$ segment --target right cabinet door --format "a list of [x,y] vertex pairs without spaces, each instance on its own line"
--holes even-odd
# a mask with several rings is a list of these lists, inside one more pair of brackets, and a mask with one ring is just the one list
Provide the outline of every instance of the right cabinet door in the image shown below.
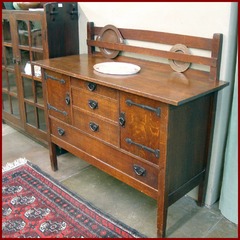
[[121,148],[130,152],[153,163],[158,164],[160,156],[160,144],[161,110],[161,103],[147,98],[127,93],[122,92],[120,95],[120,112],[119,123],[121,126]]

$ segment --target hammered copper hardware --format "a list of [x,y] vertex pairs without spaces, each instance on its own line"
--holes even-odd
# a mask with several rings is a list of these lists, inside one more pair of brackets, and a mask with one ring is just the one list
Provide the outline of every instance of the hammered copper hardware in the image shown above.
[[65,111],[60,110],[53,106],[48,103],[47,106],[47,107],[49,110],[53,110],[62,114],[66,116],[67,114],[67,112]]
[[58,128],[57,130],[59,135],[62,136],[65,134],[65,130],[59,127]]
[[89,91],[93,91],[96,90],[97,84],[92,82],[89,82],[87,85]]
[[157,149],[155,150],[146,146],[143,145],[135,142],[130,139],[131,138],[126,138],[125,140],[128,144],[132,144],[137,146],[138,147],[142,149],[150,152],[154,154],[156,158],[159,158],[160,154],[160,151]]
[[93,100],[88,100],[88,104],[90,108],[94,110],[94,109],[98,108],[98,102]]
[[59,81],[61,84],[65,84],[65,80],[63,79],[59,79],[50,75],[48,75],[45,71],[44,76],[45,80],[50,79],[55,81]]
[[90,122],[89,125],[90,129],[94,132],[98,131],[99,129],[99,125],[98,125],[95,123],[94,122]]
[[145,105],[136,103],[131,100],[126,100],[126,104],[129,106],[132,106],[133,105],[144,109],[149,111],[156,112],[156,115],[159,116],[160,116],[161,111],[160,107],[155,108]]
[[139,166],[139,165],[134,164],[133,167],[135,173],[139,176],[145,176],[146,174],[146,169],[144,169],[144,168]]
[[124,127],[125,125],[125,113],[121,112],[119,118],[119,122],[120,126]]
[[66,93],[65,101],[68,106],[70,103],[70,97],[69,93]]

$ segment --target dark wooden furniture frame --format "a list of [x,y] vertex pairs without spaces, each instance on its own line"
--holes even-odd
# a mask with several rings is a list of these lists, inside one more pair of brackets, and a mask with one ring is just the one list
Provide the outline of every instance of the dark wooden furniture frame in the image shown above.
[[[56,144],[62,147],[104,171],[157,200],[157,232],[159,237],[164,237],[166,228],[167,212],[168,207],[195,187],[199,185],[199,193],[198,202],[200,206],[204,204],[214,125],[217,96],[217,92],[229,84],[219,80],[222,34],[214,34],[213,38],[205,38],[142,30],[118,28],[125,41],[127,39],[172,45],[183,44],[190,48],[197,48],[211,51],[211,57],[198,56],[129,45],[97,41],[96,37],[102,29],[89,22],[87,26],[88,32],[87,38],[88,54],[59,58],[36,62],[43,68],[43,72],[64,80],[67,83],[63,86],[47,79],[43,84],[46,91],[46,105],[49,104],[48,114],[50,154],[51,163],[53,170],[57,170],[57,159],[55,149]],[[172,59],[180,61],[197,63],[209,66],[209,71],[190,69],[183,73],[175,73],[168,64],[120,55],[114,59],[107,59],[95,48],[100,47],[138,54]],[[110,76],[93,71],[94,64],[109,61],[116,61],[134,63],[142,67],[140,73],[128,76]],[[98,119],[101,123],[100,129],[106,124],[115,130],[107,134],[100,131],[92,132],[84,125],[90,118]],[[99,104],[104,109],[99,117],[98,110],[89,108],[83,104],[87,99],[93,97],[98,98]],[[127,105],[128,99],[137,103],[137,108]],[[89,91],[89,87],[92,83],[97,86],[97,90]],[[55,91],[60,92],[59,98],[53,99]],[[151,106],[151,111],[145,110],[143,106]],[[69,100],[67,106],[64,100],[65,95]],[[154,109],[159,109],[160,113],[156,114]],[[106,98],[109,105],[106,109]],[[54,108],[61,109],[57,113]],[[118,114],[120,119],[115,119]],[[144,147],[148,145],[148,150]],[[141,145],[142,149],[137,148]]]

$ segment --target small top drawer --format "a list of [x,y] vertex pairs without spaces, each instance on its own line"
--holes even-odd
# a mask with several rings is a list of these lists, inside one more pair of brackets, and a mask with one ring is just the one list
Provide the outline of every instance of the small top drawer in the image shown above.
[[55,117],[68,123],[71,123],[71,114],[70,107],[71,103],[70,94],[70,77],[53,71],[48,70],[44,70],[44,80],[46,84],[47,98],[47,102],[48,114]]
[[117,90],[107,87],[99,85],[93,82],[84,81],[80,79],[75,78],[71,78],[71,86],[77,87],[85,90],[88,92],[96,93],[97,94],[117,100],[118,98],[118,94]]

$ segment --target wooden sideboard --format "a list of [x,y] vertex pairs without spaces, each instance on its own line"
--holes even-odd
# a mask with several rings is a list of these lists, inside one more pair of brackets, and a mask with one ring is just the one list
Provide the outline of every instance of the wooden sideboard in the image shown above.
[[[48,139],[50,147],[50,155],[52,170],[58,170],[55,144],[144,193],[157,200],[158,209],[157,216],[157,229],[159,238],[165,236],[167,209],[170,205],[194,188],[199,185],[199,204],[203,206],[207,181],[207,176],[214,124],[214,116],[217,97],[217,92],[229,84],[218,80],[221,51],[221,34],[217,34],[211,39],[132,29],[119,29],[124,39],[130,39],[175,45],[181,43],[191,47],[210,50],[212,54],[210,58],[198,57],[192,55],[126,45],[125,43],[108,43],[95,40],[102,28],[94,27],[93,23],[88,23],[88,39],[89,53],[85,54],[49,59],[36,62],[42,68],[43,84],[46,104],[47,121],[49,132]],[[167,57],[187,62],[203,63],[210,66],[209,72],[189,69],[183,73],[174,72],[168,64],[129,57],[120,55],[113,59],[108,59],[95,49],[96,46],[100,47],[143,54]],[[116,61],[136,64],[142,68],[137,74],[123,76],[102,74],[92,69],[95,64],[110,61]]]

